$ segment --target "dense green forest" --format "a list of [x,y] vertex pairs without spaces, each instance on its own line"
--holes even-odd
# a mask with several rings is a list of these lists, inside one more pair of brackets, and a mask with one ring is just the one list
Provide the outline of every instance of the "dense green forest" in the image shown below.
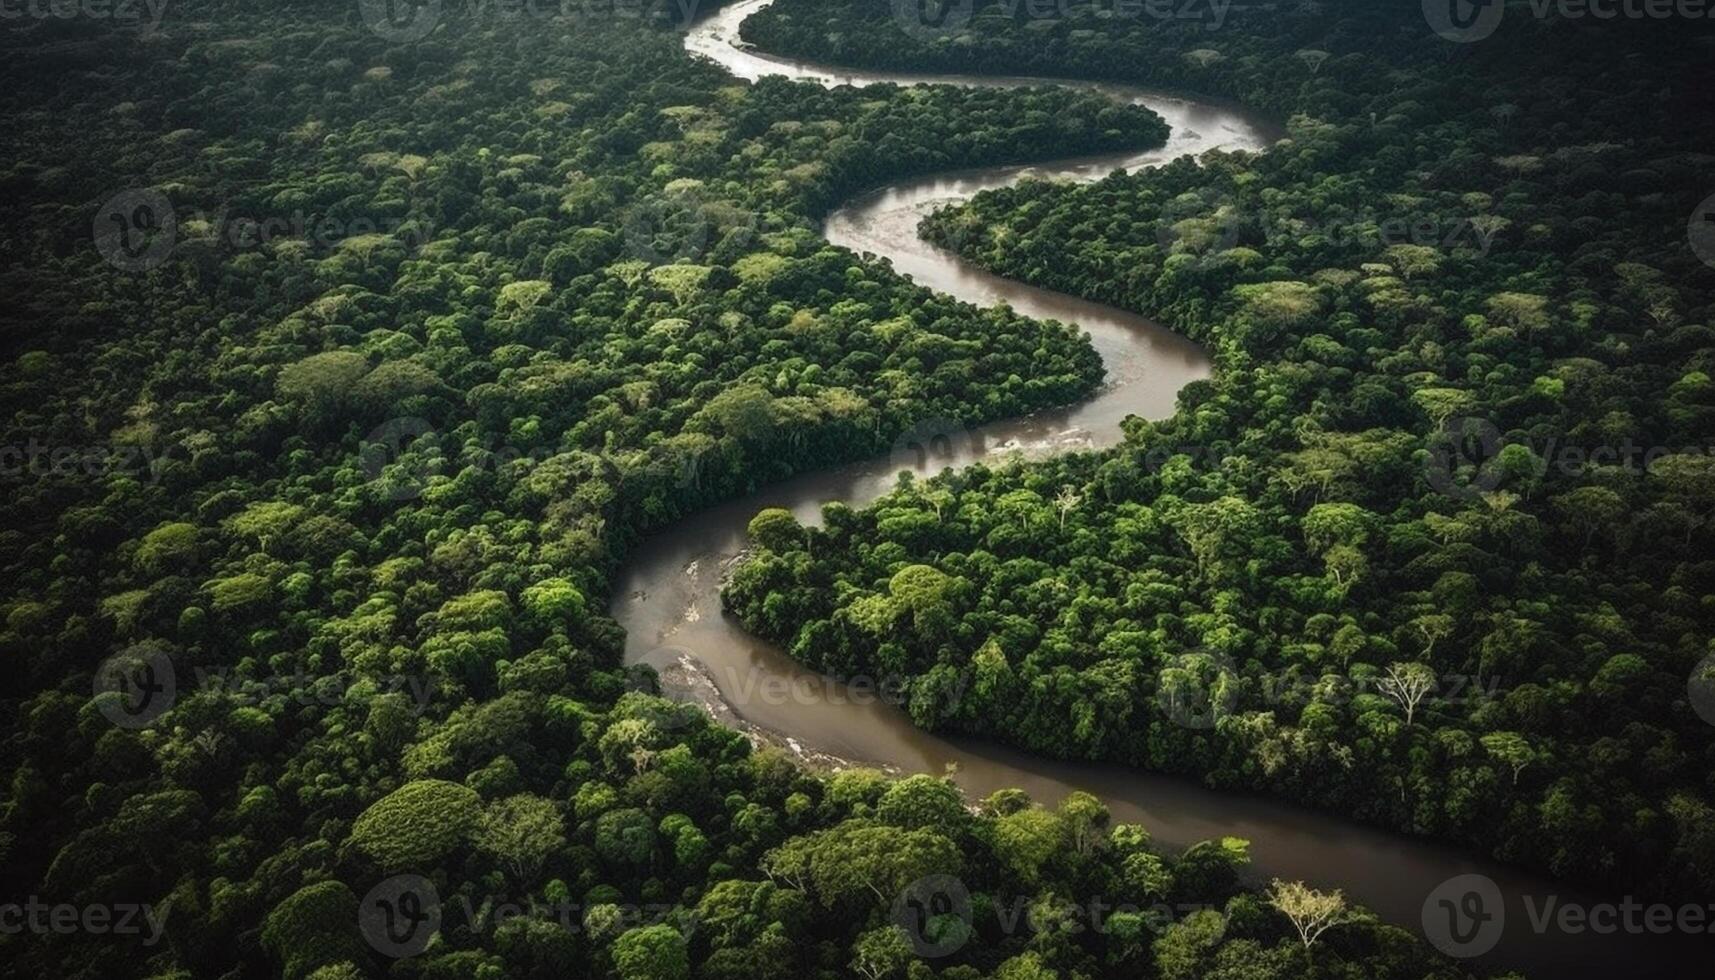
[[[1076,328],[953,301],[818,236],[819,218],[860,190],[920,173],[1161,145],[1168,131],[1155,113],[1079,91],[745,83],[683,52],[683,18],[717,3],[429,4],[433,30],[391,29],[372,0],[180,0],[123,16],[8,16],[0,28],[7,124],[0,416],[0,646],[13,670],[0,702],[0,976],[504,979],[1045,978],[1463,980],[1465,969],[1335,894],[1253,876],[1236,837],[1168,849],[1082,792],[1045,806],[1012,789],[971,801],[941,776],[814,770],[664,697],[606,610],[626,549],[665,522],[788,476],[881,452],[925,419],[976,425],[1078,400],[1102,384],[1102,361]],[[1119,760],[1306,801],[1574,875],[1693,895],[1715,883],[1710,731],[1686,702],[1686,678],[1709,652],[1714,467],[1685,449],[1712,438],[1710,273],[1685,247],[1709,104],[1687,78],[1707,49],[1658,24],[1624,58],[1601,32],[1532,24],[1448,56],[1418,18],[1354,3],[1230,13],[1223,27],[980,14],[959,32],[903,32],[889,3],[782,0],[746,26],[761,45],[844,63],[1133,79],[1235,98],[1292,120],[1281,147],[1072,187],[1031,183],[930,218],[926,235],[1003,274],[1156,314],[1216,352],[1216,377],[1186,390],[1173,420],[1129,423],[1123,448],[915,481],[863,512],[832,504],[820,530],[765,512],[727,597],[747,625],[831,673],[908,676],[918,724],[1008,739],[1052,755]],[[1625,440],[1638,456],[1566,467],[1548,454]]]
[[[1074,399],[1100,383],[1100,361],[1075,330],[952,302],[817,239],[816,216],[855,189],[915,172],[1160,143],[1160,119],[1087,94],[739,84],[684,55],[671,18],[494,19],[450,7],[426,38],[390,43],[366,27],[359,4],[188,2],[145,32],[97,20],[34,18],[0,34],[9,104],[4,189],[22,205],[0,231],[7,266],[3,640],[12,675],[1,703],[0,854],[8,907],[106,909],[98,925],[0,933],[0,972],[17,976],[644,978],[1219,976],[1425,977],[1426,948],[1409,934],[1284,881],[1264,893],[1241,881],[1245,843],[1226,839],[1167,854],[1083,795],[1046,810],[1011,791],[971,809],[942,778],[811,773],[655,693],[649,673],[623,670],[619,629],[603,612],[613,564],[639,533],[675,515],[791,473],[876,451],[920,418],[992,419]],[[911,890],[956,875],[966,914]],[[1338,925],[1313,944],[1293,923],[1332,906]]]
[[920,726],[993,736],[1059,756],[1116,760],[1195,776],[1216,787],[1267,791],[1398,829],[1464,842],[1555,873],[1684,897],[1715,893],[1715,730],[1688,697],[1688,681],[1710,668],[1715,617],[1714,274],[1687,245],[1687,221],[1711,189],[1711,95],[1695,79],[1707,61],[1707,33],[1678,22],[1508,19],[1482,44],[1452,44],[1429,33],[1416,4],[1322,3],[1229,13],[1223,27],[1115,17],[1083,4],[1044,20],[982,4],[961,33],[903,38],[880,0],[784,0],[746,22],[746,37],[771,50],[861,65],[1117,78],[1229,96],[1289,118],[1286,139],[1263,155],[1221,154],[1081,186],[1028,182],[930,216],[921,229],[930,239],[1006,276],[1150,313],[1211,349],[1216,377],[1182,390],[1178,414],[1157,424],[1131,419],[1123,448],[1025,464],[995,464],[905,485],[870,509],[830,508],[824,528],[800,532],[772,514],[757,526],[757,552],[726,593],[746,624],[820,670],[914,676],[908,707]]

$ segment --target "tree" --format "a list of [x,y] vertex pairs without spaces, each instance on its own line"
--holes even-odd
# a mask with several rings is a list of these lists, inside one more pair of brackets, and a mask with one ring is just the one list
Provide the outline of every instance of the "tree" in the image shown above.
[[586,612],[586,601],[584,595],[569,579],[557,577],[542,580],[525,589],[522,596],[523,607],[534,622],[550,629],[570,625],[576,625],[582,622]]
[[499,291],[496,303],[496,311],[500,313],[523,313],[529,311],[552,294],[552,283],[541,280],[524,280],[505,284]]
[[909,830],[850,819],[830,829],[791,839],[764,857],[763,868],[770,875],[815,892],[825,906],[860,905],[867,901],[886,906],[910,883],[933,874],[955,874],[961,865],[960,851],[947,837],[929,830]]
[[1187,505],[1180,516],[1181,532],[1197,561],[1199,570],[1218,577],[1224,575],[1233,556],[1258,533],[1261,519],[1256,507],[1243,498],[1228,495],[1206,504]]
[[882,822],[908,829],[930,828],[951,831],[962,825],[967,815],[958,789],[948,781],[925,774],[915,774],[890,785],[877,805],[876,818]]
[[1046,864],[1065,847],[1068,836],[1065,822],[1058,814],[1036,807],[1001,816],[995,821],[994,832],[997,857],[1027,883],[1033,883],[1039,879]]
[[1437,429],[1443,429],[1453,416],[1469,413],[1476,402],[1475,396],[1466,390],[1448,387],[1425,387],[1413,393],[1413,400],[1427,413]]
[[648,864],[653,859],[656,837],[654,826],[647,813],[639,809],[625,808],[602,813],[596,820],[594,844],[597,852],[604,858],[617,864],[641,866]]
[[784,553],[803,544],[805,540],[805,530],[791,512],[781,508],[769,508],[761,511],[749,522],[747,530],[750,538],[763,548],[778,553]]
[[665,923],[632,929],[622,934],[614,942],[612,950],[614,966],[621,980],[689,980],[690,967],[687,943],[678,930]]
[[1219,912],[1211,909],[1200,909],[1169,925],[1152,945],[1157,969],[1163,980],[1198,980],[1205,975],[1203,964],[1205,959],[1225,935],[1225,920]]
[[277,378],[276,389],[282,400],[301,404],[315,421],[322,421],[356,406],[361,394],[359,383],[369,370],[369,359],[357,351],[328,351],[306,357],[283,369]]
[[1599,486],[1584,486],[1557,496],[1554,500],[1555,508],[1570,525],[1584,532],[1584,545],[1588,546],[1598,531],[1607,530],[1616,534],[1624,524],[1627,508],[1624,498],[1611,488]]
[[1680,501],[1697,519],[1687,522],[1686,539],[1687,543],[1695,529],[1715,517],[1715,456],[1699,453],[1684,453],[1662,457],[1649,468],[1651,479]]
[[1512,783],[1516,786],[1522,771],[1536,760],[1536,753],[1527,739],[1519,733],[1507,731],[1499,731],[1482,736],[1481,743],[1486,751],[1497,760],[1510,767],[1512,775]]
[[343,882],[328,880],[305,886],[283,900],[268,913],[261,934],[262,946],[283,963],[282,975],[290,980],[306,977],[319,967],[345,960],[366,961],[368,952],[359,940],[355,926],[358,916],[358,898]]
[[1320,892],[1310,888],[1301,882],[1287,882],[1280,879],[1274,879],[1268,892],[1268,901],[1291,920],[1306,951],[1330,928],[1357,920],[1356,914],[1347,907],[1345,899],[1339,889],[1331,893]]
[[373,860],[387,872],[430,870],[469,836],[483,814],[477,792],[459,784],[437,779],[413,780],[369,806],[352,824],[350,844]]
[[1501,292],[1488,299],[1489,317],[1498,324],[1515,329],[1526,334],[1547,327],[1549,320],[1546,312],[1547,298],[1539,295],[1516,292]]
[[1059,519],[1060,529],[1064,529],[1066,516],[1082,502],[1083,498],[1072,486],[1067,485],[1062,487],[1054,501],[1055,506],[1059,513]]
[[1128,890],[1129,895],[1135,902],[1144,903],[1158,901],[1166,897],[1173,884],[1172,872],[1158,855],[1145,851],[1138,851],[1125,856],[1121,866],[1121,878]]
[[1343,503],[1321,503],[1313,506],[1304,518],[1302,529],[1306,543],[1314,553],[1324,553],[1330,548],[1340,545],[1355,546],[1365,543],[1375,520],[1375,516],[1357,504]]
[[1060,805],[1059,811],[1077,853],[1084,856],[1099,839],[1110,818],[1109,810],[1097,797],[1082,791],[1072,791]]
[[900,970],[913,959],[913,949],[907,937],[897,926],[890,924],[861,934],[853,944],[851,964],[852,969],[870,980],[879,980]]
[[1439,269],[1442,259],[1440,250],[1429,246],[1403,243],[1389,246],[1385,253],[1388,260],[1400,272],[1401,276],[1409,280],[1432,274]]
[[911,612],[914,626],[920,634],[938,635],[953,626],[953,612],[951,600],[956,583],[955,579],[930,565],[914,564],[901,569],[889,579],[889,595],[902,608]]
[[1387,673],[1378,682],[1379,689],[1393,699],[1405,710],[1407,727],[1412,724],[1417,706],[1437,685],[1438,679],[1432,668],[1418,662],[1395,662],[1389,666]]
[[528,885],[549,856],[565,843],[562,819],[556,805],[550,801],[528,794],[518,794],[492,803],[484,811],[474,830],[474,840],[478,848],[503,861],[519,886]]
[[186,522],[173,522],[160,525],[143,537],[134,554],[134,559],[139,568],[149,573],[158,574],[186,561],[195,554],[198,531],[196,525]]
[[1455,627],[1455,620],[1449,615],[1437,613],[1419,616],[1412,620],[1410,625],[1423,640],[1423,655],[1426,659],[1431,655],[1436,642],[1452,634]]
[[1260,324],[1272,330],[1291,326],[1315,314],[1322,304],[1315,288],[1304,282],[1290,281],[1278,281],[1242,285],[1235,288],[1235,292],[1244,302],[1246,311]]
[[1057,980],[1061,975],[1044,962],[1041,954],[1035,951],[1028,951],[1003,961],[994,973],[995,980]]

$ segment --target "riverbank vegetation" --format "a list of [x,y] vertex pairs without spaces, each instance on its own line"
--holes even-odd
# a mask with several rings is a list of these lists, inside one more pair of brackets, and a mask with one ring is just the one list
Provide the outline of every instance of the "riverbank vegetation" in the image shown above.
[[1212,349],[1217,376],[1185,388],[1172,419],[1129,422],[1121,449],[1030,463],[999,463],[911,483],[861,513],[833,506],[825,527],[767,541],[726,593],[745,624],[823,671],[910,678],[910,713],[924,727],[996,736],[1055,756],[1108,759],[1195,776],[1216,787],[1263,790],[1418,834],[1456,840],[1563,875],[1690,897],[1715,890],[1715,721],[1693,697],[1712,651],[1715,388],[1714,276],[1688,246],[1686,227],[1708,185],[1707,92],[1690,84],[1707,48],[1683,25],[1653,21],[1593,24],[1512,17],[1486,42],[1457,46],[1430,34],[1416,5],[1322,3],[1264,13],[1233,10],[1222,30],[1100,15],[1079,4],[1064,18],[1009,17],[987,6],[953,39],[917,41],[888,29],[888,3],[783,0],[746,24],[746,36],[772,50],[860,65],[1118,78],[1233,97],[1290,119],[1285,141],[1261,156],[1221,154],[1081,186],[1023,183],[927,218],[924,235],[999,274],[1153,314]]
[[[0,955],[18,975],[128,977],[691,978],[1329,977],[1458,980],[1465,972],[1330,894],[1244,882],[1245,843],[1226,839],[1169,852],[1080,794],[1048,809],[1013,791],[965,802],[939,777],[890,781],[864,769],[817,776],[656,695],[649,672],[623,669],[619,627],[605,614],[614,564],[643,530],[765,482],[876,451],[923,418],[975,423],[1077,399],[1100,383],[1099,360],[1074,330],[951,302],[816,237],[817,216],[858,189],[915,173],[1160,143],[1160,119],[1089,94],[743,84],[683,54],[670,9],[643,19],[617,7],[427,4],[435,28],[410,39],[406,11],[369,3],[183,0],[147,30],[92,18],[23,18],[0,35],[10,149],[0,179],[20,208],[0,229],[6,261],[4,329],[0,645],[13,672],[0,704],[0,865],[27,928],[0,934]],[[952,579],[936,553],[890,573],[923,637],[947,631]],[[777,633],[821,613],[771,578],[796,545],[777,540],[749,578]],[[977,469],[953,491],[979,499],[1021,474]],[[869,518],[845,513],[835,523],[868,562]],[[1094,491],[1078,491],[1055,525],[1088,527]],[[1534,742],[1513,756],[1523,785],[1538,779]],[[1224,583],[1235,558],[1221,546],[1208,559]],[[1044,522],[1024,520],[1023,531],[1058,549]],[[1111,459],[1077,457],[1091,484]],[[1003,624],[1028,636],[1030,608]]]

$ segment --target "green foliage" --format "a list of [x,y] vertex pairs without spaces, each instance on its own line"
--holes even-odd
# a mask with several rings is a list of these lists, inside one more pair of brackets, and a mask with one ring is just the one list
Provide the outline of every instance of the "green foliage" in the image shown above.
[[438,778],[412,781],[371,804],[353,823],[350,840],[352,846],[372,859],[385,871],[417,871],[435,866],[454,849],[463,843],[484,817],[476,791]]
[[920,774],[904,778],[890,785],[877,804],[875,814],[877,821],[908,829],[934,829],[944,832],[955,832],[965,821],[966,813],[962,796],[957,788],[946,780]]
[[690,967],[685,940],[678,931],[667,925],[654,925],[631,930],[618,937],[613,946],[614,964],[621,980],[686,980],[690,975]]
[[[783,0],[745,22],[744,37],[775,52],[877,68],[1083,76],[1227,95],[1283,118],[1286,140],[1260,154],[1218,153],[1084,184],[1024,181],[927,216],[920,233],[996,274],[1148,313],[1211,350],[1215,376],[1185,389],[1171,418],[1127,421],[1125,444],[1106,452],[953,473],[902,488],[731,580],[727,602],[743,622],[820,670],[910,677],[912,719],[925,727],[1004,739],[1056,757],[1100,758],[1190,775],[1216,787],[1269,792],[1406,832],[1463,841],[1495,855],[1622,888],[1691,897],[1708,892],[1692,835],[1665,814],[1683,794],[1710,802],[1702,760],[1715,734],[1686,704],[1687,676],[1708,653],[1711,454],[1714,287],[1684,240],[1683,219],[1708,192],[1681,170],[1659,165],[1706,149],[1676,122],[1690,105],[1668,96],[1702,61],[1697,44],[1659,22],[1610,33],[1521,18],[1454,63],[1439,57],[1414,6],[1330,3],[1230,21],[1217,39],[1195,25],[1100,16],[1086,4],[1051,19],[984,5],[954,43],[920,42],[886,29],[893,12],[879,0]],[[901,630],[875,584],[924,566],[955,579],[931,630]],[[1583,65],[1594,96],[1541,83],[1564,63]],[[1066,486],[1089,497],[1057,521],[1047,504]],[[917,689],[963,691],[959,699],[915,696]],[[1637,58],[1614,57],[1621,34]]]
[[832,828],[790,840],[767,855],[764,867],[774,876],[811,892],[827,907],[848,907],[886,902],[914,881],[935,874],[955,874],[961,866],[961,856],[953,841],[931,830],[909,830],[851,819]]
[[751,539],[760,546],[775,551],[785,551],[802,542],[803,528],[789,510],[771,508],[760,511],[748,524],[748,533]]
[[656,842],[655,828],[647,813],[637,809],[626,808],[603,813],[596,821],[594,842],[597,852],[608,861],[624,865],[644,865],[652,859]]
[[338,881],[325,881],[303,887],[284,899],[268,913],[261,932],[262,945],[281,963],[281,973],[289,980],[308,977],[328,978],[339,976],[340,961],[367,961],[367,952],[357,932],[358,899],[346,885]]
[[[1295,937],[1269,915],[1235,938],[1117,918],[1114,930],[987,936],[932,966],[907,960],[885,925],[902,888],[926,875],[957,874],[984,909],[1099,891],[1242,907],[1239,841],[1162,856],[1083,798],[1050,813],[1004,791],[971,816],[940,780],[804,773],[690,709],[638,691],[608,606],[617,556],[670,519],[807,470],[876,453],[925,418],[971,424],[1072,402],[1100,385],[1100,358],[1076,332],[928,292],[887,266],[819,240],[822,215],[858,190],[922,173],[1159,144],[1162,120],[1088,91],[741,84],[683,52],[674,13],[500,29],[449,3],[428,38],[393,42],[333,0],[271,5],[202,0],[192,20],[142,33],[46,22],[0,40],[9,92],[7,189],[24,205],[6,231],[14,358],[0,375],[7,444],[147,449],[147,464],[9,485],[0,544],[9,686],[0,849],[9,877],[81,903],[144,902],[171,911],[166,943],[147,952],[79,936],[7,949],[24,975],[356,977],[385,967],[356,933],[356,900],[398,870],[424,875],[446,903],[492,914],[485,929],[446,923],[432,948],[390,969],[421,979],[607,977],[785,980],[865,968],[909,976],[1299,976]],[[1433,124],[1434,92],[1357,52],[1336,52],[1323,82],[1282,84],[1278,47],[1311,41],[1271,27],[1173,46],[1101,29],[1070,43],[1024,45],[1003,25],[934,53],[901,42],[886,5],[782,0],[757,29],[842,40],[850,56],[977,60],[988,70],[1115,72],[1209,88],[1310,113],[1278,155],[1115,178],[1085,192],[1028,186],[956,215],[972,258],[1043,283],[1160,311],[1219,350],[1218,377],[1187,392],[1181,429],[1137,425],[1121,451],[917,487],[886,519],[831,507],[828,532],[765,521],[760,561],[735,576],[735,606],[783,639],[814,618],[840,627],[804,650],[827,666],[913,676],[911,712],[924,723],[1009,734],[1059,753],[1159,764],[1366,806],[1360,815],[1439,833],[1540,822],[1558,846],[1519,852],[1568,870],[1616,859],[1599,823],[1631,807],[1641,847],[1695,885],[1715,875],[1706,789],[1689,777],[1663,664],[1691,657],[1705,523],[1715,507],[1703,467],[1674,461],[1634,485],[1611,474],[1533,474],[1533,457],[1514,452],[1493,511],[1399,496],[1436,415],[1481,407],[1514,432],[1708,431],[1711,370],[1685,268],[1632,248],[1636,207],[1592,190],[1587,174],[1634,157],[1670,173],[1687,165],[1649,135],[1616,150],[1579,135],[1583,114],[1556,113],[1522,142]],[[1255,236],[1211,255],[1235,215],[1398,192],[1471,209],[1500,236],[1551,256],[1486,275],[1463,254],[1307,243],[1283,254]],[[1254,717],[1253,662],[1277,652],[1351,678],[1399,659],[1455,670],[1465,652],[1519,683],[1466,717],[1431,704],[1410,728],[1379,694],[1280,705],[1274,729]],[[132,642],[172,654],[179,697],[147,731],[114,728],[87,698],[92,666]],[[91,216],[117,188],[146,186],[169,196],[177,239],[158,268],[122,271],[90,249]],[[1154,682],[1194,648],[1200,685],[1230,685],[1249,755],[1158,725]],[[1428,951],[1366,922],[1340,930],[1347,975],[1417,980]],[[1563,527],[1626,563],[1654,553],[1659,574],[1606,591],[1549,546]],[[1397,757],[1451,770],[1465,803],[1395,815]],[[578,929],[497,910],[540,902],[588,910]],[[1593,803],[1591,787],[1625,766],[1644,788]],[[246,221],[298,217],[324,224],[246,240]],[[1179,443],[1219,449],[1152,469],[1147,452]],[[1618,493],[1637,527],[1608,534],[1613,499],[1572,483]],[[1398,32],[1313,28],[1317,45]],[[1564,731],[1575,723],[1614,737],[1590,751]],[[824,29],[854,14],[890,29]],[[1636,333],[1615,312],[1631,307],[1654,325]],[[1586,704],[1566,680],[1597,677]],[[1542,355],[1503,357],[1520,336]],[[1542,196],[1576,209],[1545,219]]]
[[568,578],[551,578],[536,583],[525,589],[522,595],[522,603],[527,613],[543,626],[550,628],[577,625],[583,621],[586,611],[586,601],[584,595]]
[[485,808],[472,829],[471,835],[476,847],[502,861],[518,884],[528,884],[536,875],[545,861],[566,844],[559,808],[553,802],[528,794],[518,794],[495,802]]

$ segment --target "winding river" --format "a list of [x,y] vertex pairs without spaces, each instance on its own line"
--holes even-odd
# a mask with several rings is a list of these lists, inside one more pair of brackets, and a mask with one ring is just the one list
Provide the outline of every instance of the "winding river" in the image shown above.
[[[675,695],[695,697],[724,719],[815,761],[877,765],[901,772],[956,772],[955,780],[972,798],[1016,786],[1047,806],[1079,788],[1103,797],[1117,822],[1140,822],[1169,847],[1230,835],[1248,839],[1257,876],[1300,879],[1322,888],[1338,888],[1388,921],[1422,932],[1430,893],[1454,875],[1481,874],[1497,883],[1506,905],[1499,944],[1473,962],[1481,969],[1522,969],[1537,977],[1685,976],[1682,966],[1710,963],[1708,943],[1651,936],[1575,934],[1535,923],[1550,904],[1611,902],[1481,857],[1266,799],[1208,790],[1192,782],[1116,766],[1057,761],[982,742],[925,734],[885,698],[824,679],[747,633],[721,612],[721,576],[745,546],[745,524],[762,507],[786,507],[806,522],[818,521],[822,503],[838,500],[861,506],[888,490],[901,469],[927,475],[1003,452],[1043,453],[1116,444],[1124,416],[1164,417],[1184,383],[1209,376],[1210,364],[1201,348],[1139,315],[991,276],[918,238],[915,227],[923,214],[1029,175],[1084,181],[1218,147],[1263,150],[1274,132],[1267,123],[1230,106],[1167,96],[1117,84],[1051,80],[1150,107],[1173,127],[1168,145],[1156,150],[953,173],[899,183],[855,199],[826,218],[824,236],[835,244],[885,257],[920,284],[981,306],[1005,301],[1021,314],[1077,323],[1104,358],[1108,379],[1100,393],[1076,405],[966,431],[926,432],[905,440],[891,456],[800,476],[692,516],[644,540],[629,556],[616,584],[613,614],[627,630],[627,663],[653,663]],[[739,24],[772,0],[746,0],[700,21],[686,36],[686,50],[717,62],[742,80],[777,74],[829,86],[881,83],[1014,87],[1049,79],[865,73],[770,57],[740,45]],[[1428,916],[1448,914],[1431,902]]]

